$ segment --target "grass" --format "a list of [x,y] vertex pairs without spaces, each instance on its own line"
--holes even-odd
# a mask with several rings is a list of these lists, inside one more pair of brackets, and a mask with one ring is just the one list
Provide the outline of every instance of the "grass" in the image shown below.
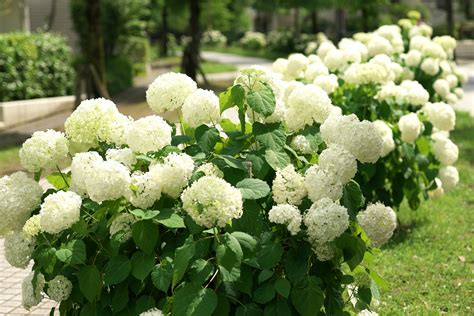
[[[215,73],[232,72],[237,70],[237,69],[234,65],[216,62],[210,61],[203,61],[201,64],[202,70],[203,70],[205,74],[211,74]],[[172,71],[179,72],[180,70],[180,66],[178,65],[174,67],[173,67]]]
[[19,158],[18,154],[19,152],[20,146],[8,146],[4,148],[0,148],[0,176],[2,176],[18,170],[22,169],[20,164],[19,162]]
[[245,49],[239,46],[233,45],[234,46],[218,47],[203,47],[201,51],[213,51],[217,52],[233,54],[250,57],[257,57],[272,60],[272,61],[280,57],[287,57],[288,54],[284,54],[266,49],[258,50],[251,50]]
[[426,201],[418,211],[410,211],[407,206],[402,207],[399,217],[402,227],[387,246],[383,247],[382,254],[376,257],[375,268],[390,284],[390,288],[382,293],[382,303],[378,309],[379,315],[437,315],[445,313],[451,315],[474,315],[474,286],[473,282],[474,262],[473,250],[474,242],[474,119],[463,113],[457,113],[457,121],[456,130],[451,133],[451,137],[460,149],[459,159],[456,165],[460,175],[460,182],[456,189],[435,200]]

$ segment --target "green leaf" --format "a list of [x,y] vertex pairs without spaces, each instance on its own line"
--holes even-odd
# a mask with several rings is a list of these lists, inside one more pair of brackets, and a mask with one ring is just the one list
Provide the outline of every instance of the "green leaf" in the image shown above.
[[224,161],[224,162],[227,166],[235,169],[239,169],[247,172],[248,170],[243,161],[238,159],[231,156],[225,155],[215,155],[219,158]]
[[250,303],[252,304],[248,304],[241,306],[239,306],[236,311],[235,316],[263,316],[263,312],[256,304]]
[[265,197],[270,193],[270,188],[266,182],[259,179],[246,178],[236,184],[236,187],[240,189],[243,198],[245,199],[254,200]]
[[259,264],[262,269],[271,269],[277,265],[280,260],[283,253],[283,248],[279,242],[274,242],[270,240],[262,245],[260,247],[257,252],[257,260]]
[[220,111],[221,113],[227,109],[233,107],[234,105],[232,99],[231,88],[228,88],[227,90],[219,94]]
[[310,144],[311,149],[317,152],[320,145],[323,144],[323,141],[319,131],[319,127],[314,125],[312,126],[308,126],[303,129],[299,134],[303,135]]
[[128,283],[122,283],[115,288],[114,293],[112,297],[112,304],[111,306],[114,313],[116,313],[124,309],[127,306],[129,299]]
[[82,264],[86,261],[86,248],[85,243],[81,240],[73,240],[69,242],[64,246],[60,249],[56,251],[56,256],[59,260],[63,262],[71,265]]
[[149,275],[153,268],[155,264],[155,260],[154,255],[148,254],[142,251],[138,251],[133,254],[131,261],[132,265],[132,269],[131,271],[133,276],[138,279],[142,281]]
[[257,122],[253,124],[253,133],[256,137],[257,142],[263,146],[267,149],[277,150],[275,151],[281,150],[285,146],[286,142],[286,134],[280,123],[264,124]]
[[149,210],[135,209],[130,211],[130,213],[131,213],[140,220],[144,220],[151,219],[158,215],[160,212],[161,211],[154,210]]
[[158,264],[154,267],[151,273],[151,278],[153,283],[156,288],[166,293],[168,289],[171,284],[173,273],[173,267],[168,259],[164,259]]
[[261,304],[265,304],[269,302],[274,298],[276,293],[275,290],[274,286],[272,282],[266,282],[258,287],[255,291],[253,297],[254,301]]
[[184,228],[185,224],[183,218],[177,214],[171,209],[162,209],[158,215],[155,219],[157,222],[169,228]]
[[159,230],[157,226],[150,220],[143,220],[135,223],[132,228],[132,236],[134,241],[139,248],[144,251],[148,253],[152,253],[158,241],[159,235]]
[[270,167],[266,161],[259,155],[261,154],[248,154],[246,158],[247,158],[247,161],[251,162],[251,166],[252,174],[253,177],[263,179],[267,175],[269,170],[270,170]]
[[185,242],[182,246],[177,248],[175,252],[174,267],[173,271],[172,286],[173,288],[177,285],[184,275],[188,267],[189,262],[195,253],[195,246],[192,235],[187,238]]
[[221,275],[224,281],[231,282],[237,281],[240,276],[240,266],[243,256],[243,252],[240,244],[237,239],[228,233],[226,233],[223,237],[222,243],[217,247],[216,252],[217,261],[219,266]]
[[212,290],[207,288],[203,289],[200,284],[190,283],[177,290],[174,296],[172,312],[171,316],[207,316],[211,315],[217,306],[218,299],[216,293]]
[[291,296],[291,298],[293,305],[299,313],[303,316],[312,316],[317,315],[323,305],[324,301],[324,296],[322,291],[318,284],[318,280],[315,276],[311,276],[307,278],[307,282],[303,282],[294,287]]
[[271,303],[266,305],[265,308],[264,312],[264,316],[284,316],[293,315],[293,314],[286,301],[284,300],[279,299]]
[[240,231],[236,231],[231,233],[231,236],[237,239],[243,251],[243,254],[245,258],[250,258],[254,255],[257,243],[257,242],[254,237],[246,233]]
[[267,87],[261,90],[250,91],[247,96],[247,103],[251,109],[253,109],[257,113],[261,114],[266,117],[271,115],[274,111],[276,102],[275,101],[275,97],[271,88]]
[[365,199],[360,188],[359,184],[353,180],[351,180],[344,186],[343,193],[343,204],[350,212],[352,218],[355,214],[365,203]]
[[273,276],[274,272],[271,270],[270,270],[265,269],[261,271],[258,276],[258,283],[260,284],[264,282]]
[[352,235],[348,233],[344,233],[336,239],[336,244],[343,252],[344,260],[348,265],[352,271],[362,262],[366,250],[366,246],[364,242],[358,237]]
[[195,133],[195,137],[197,141],[197,143],[201,148],[203,151],[208,153],[212,151],[213,150],[215,145],[220,141],[220,137],[219,132],[216,128],[212,127],[209,127],[205,125],[201,125],[196,129]]
[[237,84],[232,87],[231,90],[232,103],[238,107],[243,109],[245,97],[245,91],[243,87],[241,85]]
[[208,261],[203,259],[198,259],[192,264],[191,269],[189,274],[191,281],[192,282],[198,284],[202,284],[208,280],[212,275],[214,272],[214,268],[212,264]]
[[275,285],[275,290],[282,296],[286,298],[288,298],[290,293],[291,287],[290,282],[286,279],[284,278],[280,278],[276,280]]
[[76,273],[79,283],[79,287],[82,293],[88,301],[92,302],[96,300],[100,293],[102,286],[102,281],[100,273],[96,266],[84,266]]
[[270,149],[265,151],[265,159],[270,166],[275,170],[282,169],[284,168],[291,163],[291,160],[287,153],[283,151],[278,151],[270,150]]
[[131,262],[127,257],[123,255],[112,257],[105,267],[104,281],[105,285],[111,285],[118,284],[122,282],[129,276],[132,266]]
[[70,183],[71,183],[71,176],[70,172],[61,174],[60,172],[53,172],[46,177],[47,181],[52,185],[58,190],[63,190],[68,188]]

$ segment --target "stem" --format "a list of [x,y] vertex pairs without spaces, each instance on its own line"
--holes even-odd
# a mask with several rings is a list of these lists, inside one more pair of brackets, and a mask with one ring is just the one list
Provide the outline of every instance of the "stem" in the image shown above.
[[205,287],[206,288],[211,284],[217,275],[219,271],[219,269],[217,269],[212,277]]
[[70,187],[69,184],[66,179],[64,175],[58,166],[57,164],[56,167],[61,176],[67,187],[68,188]]
[[180,129],[183,136],[186,136],[185,130],[183,116],[182,118],[182,113],[181,109],[178,109],[177,111],[180,124]]

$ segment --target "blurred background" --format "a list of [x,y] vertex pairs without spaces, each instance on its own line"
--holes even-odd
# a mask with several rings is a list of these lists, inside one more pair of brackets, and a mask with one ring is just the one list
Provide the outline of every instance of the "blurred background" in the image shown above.
[[232,81],[238,69],[252,64],[269,65],[276,57],[285,57],[292,52],[304,52],[308,44],[328,38],[334,41],[361,31],[370,31],[384,24],[394,24],[414,9],[422,14],[420,19],[434,27],[434,35],[449,34],[458,37],[457,60],[474,59],[474,0],[320,0],[316,1],[294,0],[23,0],[0,0],[0,175],[10,173],[20,168],[17,157],[18,147],[32,132],[49,128],[60,129],[69,113],[85,98],[100,97],[110,98],[116,102],[122,112],[136,118],[151,113],[144,101],[146,88],[157,75],[169,71],[182,71],[198,81],[203,86],[219,92]]

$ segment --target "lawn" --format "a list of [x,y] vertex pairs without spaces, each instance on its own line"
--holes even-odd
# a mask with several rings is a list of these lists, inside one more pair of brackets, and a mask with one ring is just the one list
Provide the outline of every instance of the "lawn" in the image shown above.
[[270,50],[266,49],[260,50],[249,50],[242,47],[235,45],[230,46],[220,47],[206,47],[202,48],[202,51],[212,51],[224,53],[234,54],[244,56],[253,57],[266,58],[264,59],[274,60],[280,57],[287,57],[287,54],[284,54]]
[[474,263],[473,249],[474,241],[474,119],[463,113],[457,113],[457,121],[456,130],[451,134],[454,142],[459,146],[460,152],[457,165],[460,175],[460,183],[455,190],[438,199],[425,202],[419,210],[414,212],[410,210],[406,206],[402,208],[399,216],[402,227],[374,262],[377,270],[389,282],[390,288],[382,294],[382,302],[378,310],[381,315],[436,315],[444,313],[451,315],[474,315],[474,285],[473,281]]
[[19,160],[18,153],[20,148],[21,147],[17,146],[12,145],[14,146],[8,146],[4,148],[0,148],[0,177],[6,174],[8,174],[18,170],[22,169]]
[[[232,72],[237,71],[237,69],[234,65],[216,62],[210,61],[204,61],[200,64],[205,74],[221,73],[226,72]],[[178,65],[173,67],[172,71],[176,72],[180,72],[180,66]]]

